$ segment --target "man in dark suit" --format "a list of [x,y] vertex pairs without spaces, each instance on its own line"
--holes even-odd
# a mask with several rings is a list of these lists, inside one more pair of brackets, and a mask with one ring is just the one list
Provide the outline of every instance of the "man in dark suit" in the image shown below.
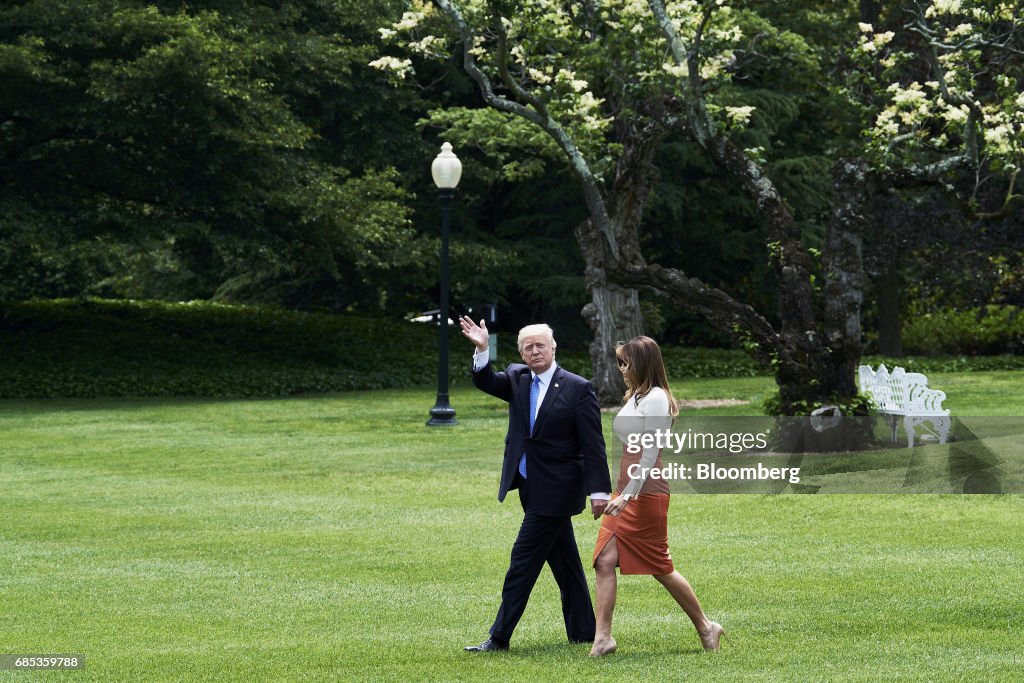
[[589,492],[594,519],[599,518],[607,504],[611,488],[598,400],[591,382],[559,367],[554,360],[556,346],[551,328],[546,325],[529,325],[519,332],[518,345],[524,364],[512,364],[504,371],[494,371],[488,359],[488,333],[484,320],[478,325],[464,315],[459,321],[464,335],[475,344],[473,381],[477,388],[509,403],[509,422],[498,499],[502,502],[510,489],[518,489],[525,516],[512,550],[510,565],[503,584],[501,605],[487,640],[464,649],[476,652],[506,649],[545,561],[550,567],[560,589],[567,637],[574,642],[593,642],[595,622],[589,589],[574,537],[571,517],[582,512]]

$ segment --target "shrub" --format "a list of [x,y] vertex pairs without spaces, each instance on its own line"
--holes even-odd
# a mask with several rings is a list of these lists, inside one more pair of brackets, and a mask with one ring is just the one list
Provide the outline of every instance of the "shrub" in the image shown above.
[[[119,396],[268,396],[422,385],[436,381],[437,336],[435,326],[361,316],[295,312],[268,306],[234,306],[203,302],[177,303],[95,300],[49,300],[0,306],[0,352],[5,360],[0,369],[0,398],[23,398]],[[454,331],[450,344],[450,375],[453,384],[467,380],[468,353],[460,353],[461,335]]]
[[1024,356],[1007,355],[987,356],[909,356],[898,358],[874,355],[862,357],[861,363],[876,367],[883,362],[890,369],[900,366],[909,372],[938,373],[1005,371],[1024,370]]
[[1019,307],[1013,306],[990,305],[960,311],[950,310],[908,316],[902,328],[903,347],[911,354],[949,354],[986,355],[1024,352],[1024,318]]
[[[347,314],[297,312],[270,306],[237,306],[203,302],[175,303],[86,299],[37,301],[0,306],[0,398],[135,396],[255,397],[432,385],[436,381],[437,328],[433,325]],[[670,378],[747,377],[768,373],[741,350],[663,347],[663,353]],[[866,357],[862,362],[928,373],[1024,369],[1023,356],[956,356],[900,358]],[[468,384],[471,348],[454,327],[449,340],[449,377],[452,385]],[[557,361],[569,370],[587,377],[592,373],[588,352],[560,347]],[[499,333],[499,365],[518,360],[514,334]]]
[[868,416],[871,405],[871,400],[868,396],[859,394],[851,398],[844,399],[834,396],[829,401],[811,401],[807,400],[799,401],[790,406],[789,412],[783,410],[781,395],[777,390],[765,398],[762,404],[762,409],[766,415],[775,416],[787,415],[796,416],[810,416],[814,410],[827,406],[834,406],[838,407],[840,414],[848,416]]

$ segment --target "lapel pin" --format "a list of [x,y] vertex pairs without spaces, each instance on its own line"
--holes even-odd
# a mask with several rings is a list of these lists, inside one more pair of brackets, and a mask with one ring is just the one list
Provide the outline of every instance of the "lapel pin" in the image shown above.
[[554,385],[555,388],[558,388],[560,384],[556,383]]

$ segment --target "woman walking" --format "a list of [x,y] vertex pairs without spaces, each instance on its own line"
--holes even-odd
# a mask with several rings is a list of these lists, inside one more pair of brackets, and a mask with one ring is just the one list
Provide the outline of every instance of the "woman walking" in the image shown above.
[[[675,570],[667,543],[667,516],[669,504],[669,488],[665,479],[648,477],[651,468],[663,468],[659,448],[641,448],[637,435],[670,427],[679,412],[670,390],[660,348],[653,339],[640,335],[621,345],[616,350],[618,366],[626,382],[625,404],[615,418],[614,429],[624,445],[616,495],[606,508],[594,553],[596,576],[596,634],[591,656],[610,654],[616,650],[617,644],[610,634],[617,589],[616,566],[625,574],[650,574],[666,588],[692,622],[705,650],[717,650],[724,631],[721,625],[706,617],[690,584]],[[628,476],[632,465],[634,472],[634,477]]]

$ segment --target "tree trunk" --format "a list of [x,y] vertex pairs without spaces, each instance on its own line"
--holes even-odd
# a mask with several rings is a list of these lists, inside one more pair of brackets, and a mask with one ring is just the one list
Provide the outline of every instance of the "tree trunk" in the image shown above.
[[902,345],[900,307],[900,281],[897,263],[888,264],[876,284],[879,321],[879,350],[882,355],[892,357],[900,358],[904,356],[904,351]]
[[[620,405],[626,388],[622,375],[618,370],[615,354],[617,343],[644,334],[644,324],[637,288],[609,282],[607,269],[610,264],[640,265],[644,263],[640,246],[640,229],[647,200],[660,175],[654,163],[656,151],[668,132],[661,125],[653,123],[639,131],[617,130],[619,138],[627,141],[619,158],[611,185],[607,192],[608,202],[587,202],[591,217],[578,225],[575,233],[586,265],[585,282],[592,301],[583,308],[582,313],[593,334],[590,352],[595,386],[602,405]],[[598,194],[597,186],[590,177],[580,176],[584,189],[592,186],[592,194]],[[603,231],[596,228],[597,223],[607,226]]]
[[607,406],[622,404],[626,387],[616,362],[615,351],[618,342],[628,340],[643,333],[643,323],[639,303],[638,291],[609,284],[603,278],[588,288],[592,299],[583,309],[582,313],[593,333],[593,340],[589,349],[593,371],[593,379],[600,403]]
[[866,226],[865,209],[868,195],[867,166],[863,160],[840,160],[833,168],[833,209],[824,244],[823,264],[825,276],[824,297],[824,328],[828,347],[824,365],[823,389],[829,399],[844,402],[857,396],[857,389],[854,379],[861,356],[861,313],[864,283],[862,252]]
[[[783,414],[804,414],[811,405],[856,397],[855,372],[861,353],[860,311],[863,298],[863,273],[861,253],[865,221],[863,208],[867,191],[863,162],[842,162],[835,168],[836,204],[825,243],[825,310],[815,307],[809,257],[801,243],[799,230],[770,180],[727,141],[718,141],[718,146],[710,145],[713,158],[742,181],[756,199],[765,221],[770,257],[780,283],[779,312],[782,323],[778,332],[749,306],[675,269],[608,259],[608,276],[619,285],[645,288],[663,294],[682,308],[702,314],[715,327],[726,332],[774,370]],[[580,239],[581,245],[588,242],[584,234]],[[815,316],[815,310],[823,311],[821,317]]]
[[643,321],[637,289],[610,283],[604,266],[607,256],[605,243],[595,229],[591,220],[587,219],[576,228],[576,236],[586,265],[585,276],[587,290],[592,300],[582,308],[582,314],[593,334],[590,350],[592,376],[601,406],[621,405],[626,386],[614,356],[617,343],[644,334]]

